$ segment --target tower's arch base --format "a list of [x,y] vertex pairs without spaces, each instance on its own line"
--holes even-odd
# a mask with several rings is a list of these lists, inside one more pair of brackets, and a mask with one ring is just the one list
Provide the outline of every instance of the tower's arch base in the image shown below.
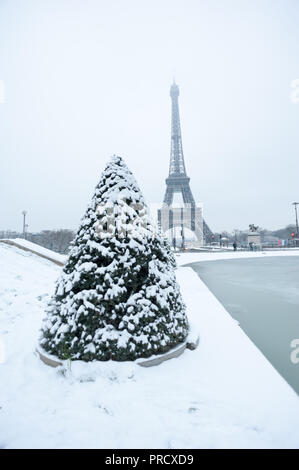
[[203,225],[202,208],[198,207],[193,204],[186,204],[180,208],[169,206],[165,203],[162,208],[158,210],[158,222],[160,230],[164,233],[177,227],[181,229],[181,235],[184,239],[184,230],[188,229],[193,233],[197,240],[198,246],[202,246],[204,241],[203,232]]

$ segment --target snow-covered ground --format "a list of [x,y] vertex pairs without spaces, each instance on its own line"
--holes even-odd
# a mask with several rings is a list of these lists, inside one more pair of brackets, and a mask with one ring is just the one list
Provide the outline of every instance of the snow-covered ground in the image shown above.
[[[54,289],[54,284],[61,268],[38,256],[11,246],[0,244],[0,363],[0,448],[64,448],[69,447],[116,448],[208,448],[247,447],[299,447],[299,398],[252,343],[191,268],[180,267],[177,274],[188,309],[188,315],[200,333],[200,345],[196,351],[187,351],[180,357],[151,368],[145,368],[129,363],[114,363],[92,364],[72,363],[67,370],[53,369],[42,363],[34,351],[45,306]],[[183,264],[211,257],[235,256],[234,253],[198,254],[180,254],[178,263]],[[259,254],[239,253],[243,255],[263,255]]]

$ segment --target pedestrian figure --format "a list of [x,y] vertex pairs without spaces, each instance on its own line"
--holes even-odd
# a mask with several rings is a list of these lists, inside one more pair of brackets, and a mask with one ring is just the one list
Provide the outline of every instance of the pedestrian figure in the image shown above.
[[237,251],[237,243],[235,240],[233,244],[234,251]]

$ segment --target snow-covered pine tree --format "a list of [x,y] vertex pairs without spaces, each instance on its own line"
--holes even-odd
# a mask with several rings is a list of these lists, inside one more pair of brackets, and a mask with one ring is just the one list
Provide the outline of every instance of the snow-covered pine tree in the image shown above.
[[135,179],[121,157],[114,156],[105,168],[92,200],[82,220],[62,274],[57,283],[55,292],[50,302],[42,328],[41,344],[44,350],[61,359],[79,359],[85,361],[98,360],[103,361],[111,359],[119,361],[136,359],[166,352],[171,348],[184,341],[188,332],[188,323],[184,305],[176,279],[173,264],[173,255],[166,242],[151,225],[145,202]]

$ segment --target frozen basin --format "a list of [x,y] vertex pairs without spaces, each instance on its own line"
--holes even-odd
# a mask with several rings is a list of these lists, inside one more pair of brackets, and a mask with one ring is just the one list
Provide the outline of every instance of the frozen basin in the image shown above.
[[[282,256],[278,257],[233,259],[226,260],[206,261],[189,264],[231,315],[235,319],[239,321],[241,327],[277,370],[294,389],[299,395],[299,363],[292,362],[291,357],[292,348],[291,344],[292,340],[299,338],[299,256]],[[225,344],[230,338],[223,338],[223,348]]]

